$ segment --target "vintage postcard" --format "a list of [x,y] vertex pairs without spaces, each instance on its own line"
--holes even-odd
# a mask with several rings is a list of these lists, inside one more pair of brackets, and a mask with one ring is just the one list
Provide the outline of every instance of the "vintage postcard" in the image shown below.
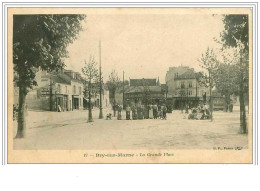
[[8,163],[253,163],[252,92],[252,9],[248,8],[8,8]]

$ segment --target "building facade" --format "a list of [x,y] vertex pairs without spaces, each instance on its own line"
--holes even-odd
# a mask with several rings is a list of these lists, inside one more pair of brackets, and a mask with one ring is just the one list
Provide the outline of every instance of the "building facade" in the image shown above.
[[124,97],[126,104],[133,105],[141,104],[145,105],[150,104],[158,104],[165,101],[165,91],[163,90],[161,85],[156,80],[156,78],[152,79],[146,79],[142,78],[144,79],[130,79],[130,85],[126,88],[125,89],[125,95]]
[[166,85],[168,88],[168,93],[167,97],[173,97],[176,93],[175,86],[176,88],[175,81],[175,77],[180,75],[184,74],[184,73],[189,71],[194,72],[194,69],[190,68],[187,66],[179,66],[177,67],[170,67],[166,74],[165,80],[166,84]]
[[198,105],[198,103],[202,102],[209,99],[209,88],[207,88],[199,84],[199,81],[198,81],[200,73],[196,73],[193,68],[192,68],[185,66],[180,66],[178,67],[173,67],[169,68],[169,70],[166,75],[166,83],[168,90],[168,94],[167,98],[171,100],[171,103],[174,109],[178,109],[183,108],[186,104],[190,107],[194,107]]
[[39,86],[35,86],[33,90],[28,93],[26,101],[28,109],[38,110],[59,111],[70,111],[74,110],[83,109],[83,97],[84,97],[83,93],[84,81],[80,74],[71,70],[65,70],[58,72],[53,72],[49,73],[45,71],[39,70],[36,74],[36,81]]
[[201,102],[206,101],[208,96],[209,96],[209,89],[205,87],[200,85],[198,81],[199,75],[199,73],[195,73],[194,71],[190,70],[188,70],[188,71],[180,75],[176,75],[174,79],[175,83],[175,94],[173,95],[174,103],[174,108],[181,108],[185,106],[183,105],[187,105],[190,107],[195,107]]

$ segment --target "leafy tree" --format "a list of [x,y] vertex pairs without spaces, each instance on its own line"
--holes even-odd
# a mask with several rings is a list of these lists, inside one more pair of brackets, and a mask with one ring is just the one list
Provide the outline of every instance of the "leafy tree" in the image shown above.
[[54,70],[58,70],[64,67],[63,59],[67,56],[66,47],[75,40],[79,32],[82,28],[81,25],[81,21],[85,19],[85,15],[67,15],[63,14],[59,15],[42,15],[13,15],[13,52],[14,76],[16,76],[14,79],[15,83],[19,89],[19,97],[18,120],[18,128],[16,138],[20,138],[24,137],[25,123],[25,102],[27,93],[32,87],[37,85],[35,78],[36,73],[39,68],[50,72]]
[[239,85],[238,91],[240,103],[240,132],[243,133],[247,133],[246,121],[245,102],[244,103],[245,94],[248,93],[248,89],[249,83],[248,79],[249,61],[248,57],[249,55],[249,46],[248,19],[248,15],[234,15],[230,14],[232,15],[225,15],[223,21],[225,28],[221,35],[221,40],[223,44],[224,47],[229,47],[236,48],[239,52],[237,61],[235,66],[236,76],[236,80],[237,79],[235,84]]
[[232,54],[227,53],[222,51],[222,60],[219,65],[216,72],[216,78],[215,80],[216,84],[216,88],[218,92],[225,96],[225,101],[228,105],[230,101],[230,96],[233,94],[237,94],[237,90],[239,89],[239,86],[237,82],[237,76],[236,74],[237,68],[235,64],[237,61],[237,57],[238,59],[236,52],[232,51]]
[[92,113],[91,93],[92,91],[93,81],[97,82],[99,77],[97,66],[97,64],[93,57],[91,56],[88,62],[85,61],[85,65],[82,69],[82,73],[86,76],[86,79],[88,82],[87,90],[86,90],[88,93],[89,104],[88,109],[89,113],[88,118],[88,122],[93,122]]
[[244,45],[245,51],[248,51],[249,47],[249,42],[248,29],[249,31],[248,24],[248,15],[237,15],[231,14],[229,15],[225,15],[223,19],[224,26],[225,30],[221,33],[221,41],[225,47],[237,47],[239,46],[238,41],[239,41]]
[[211,122],[213,119],[213,113],[212,115],[213,109],[213,103],[212,92],[212,88],[216,85],[216,81],[217,75],[216,77],[218,67],[219,65],[219,61],[218,61],[214,52],[213,49],[210,49],[208,47],[204,55],[203,53],[201,57],[198,61],[201,63],[201,67],[206,70],[208,74],[201,75],[200,79],[199,80],[199,84],[209,88],[210,92],[210,114]]

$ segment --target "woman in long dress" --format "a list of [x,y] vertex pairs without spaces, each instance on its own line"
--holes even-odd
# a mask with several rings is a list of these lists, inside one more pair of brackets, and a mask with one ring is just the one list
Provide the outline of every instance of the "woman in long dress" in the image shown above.
[[153,106],[151,105],[149,105],[149,118],[152,119],[153,119]]

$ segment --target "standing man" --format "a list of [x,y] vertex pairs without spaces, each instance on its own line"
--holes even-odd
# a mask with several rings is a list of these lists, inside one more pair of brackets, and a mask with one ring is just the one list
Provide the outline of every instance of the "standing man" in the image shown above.
[[166,120],[166,115],[167,109],[165,105],[163,105],[162,109],[163,115],[163,119]]
[[122,116],[121,118],[121,113],[122,109],[121,105],[118,105],[117,109],[118,111],[118,115],[117,119],[120,120],[121,120]]
[[114,102],[113,106],[113,110],[114,114],[113,112],[115,118],[116,112],[116,103]]
[[233,104],[234,103],[230,102],[229,109],[230,112],[233,112]]
[[132,109],[132,119],[135,120],[137,119],[137,109],[135,105],[134,105]]
[[157,114],[158,108],[156,104],[153,106],[153,111],[154,119],[157,119]]
[[127,105],[126,110],[126,120],[130,120],[130,113],[131,109],[129,105]]

